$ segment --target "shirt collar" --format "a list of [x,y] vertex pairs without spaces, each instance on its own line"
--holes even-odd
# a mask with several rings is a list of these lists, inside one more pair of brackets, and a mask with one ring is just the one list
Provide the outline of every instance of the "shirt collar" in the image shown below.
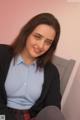
[[[21,55],[18,55],[15,63],[16,64],[18,65],[23,63],[24,65],[25,63]],[[36,60],[35,60],[31,63],[33,64],[26,64],[29,65],[36,65]]]
[[19,57],[18,55],[15,63],[15,64],[20,65],[18,64],[24,63],[24,61],[22,57],[21,56],[20,54]]

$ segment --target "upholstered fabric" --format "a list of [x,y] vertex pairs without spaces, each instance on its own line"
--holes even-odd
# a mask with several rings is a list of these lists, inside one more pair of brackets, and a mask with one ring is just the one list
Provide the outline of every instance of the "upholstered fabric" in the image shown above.
[[58,68],[60,76],[60,81],[61,79],[60,83],[61,89],[61,94],[63,95],[65,89],[68,81],[72,72],[75,62],[76,61],[72,59],[68,59],[57,56],[54,56],[53,60],[52,61],[56,66]]

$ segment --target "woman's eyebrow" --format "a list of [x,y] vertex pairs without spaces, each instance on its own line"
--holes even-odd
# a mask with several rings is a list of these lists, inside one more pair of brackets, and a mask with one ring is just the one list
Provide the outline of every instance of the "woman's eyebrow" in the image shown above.
[[36,33],[33,34],[38,35],[42,37],[44,37],[42,34],[34,32]]

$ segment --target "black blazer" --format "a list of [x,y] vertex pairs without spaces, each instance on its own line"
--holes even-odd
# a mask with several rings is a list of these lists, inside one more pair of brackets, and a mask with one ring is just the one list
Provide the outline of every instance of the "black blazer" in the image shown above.
[[[60,108],[61,97],[60,90],[60,82],[59,73],[55,65],[54,65],[50,63],[51,64],[47,64],[44,69],[44,82],[42,92],[40,97],[36,102],[28,111],[29,111],[31,116],[35,116],[41,109],[47,106],[52,105],[56,106]],[[0,110],[2,113],[3,109],[6,109],[7,107],[6,105],[7,101],[7,97],[4,85],[8,71],[10,63],[11,60],[13,56],[12,54],[12,50],[10,46],[8,45],[2,45],[1,43],[0,48]]]

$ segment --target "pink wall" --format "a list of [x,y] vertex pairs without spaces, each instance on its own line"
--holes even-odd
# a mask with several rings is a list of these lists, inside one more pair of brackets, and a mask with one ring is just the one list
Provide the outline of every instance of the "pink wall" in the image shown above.
[[60,39],[56,53],[57,55],[68,58],[72,58],[78,60],[80,60],[80,34],[79,36],[80,28],[80,12],[79,14],[80,8],[80,3],[73,2],[67,2],[70,0],[13,0],[15,1],[9,0],[0,0],[0,35],[0,43],[4,43],[9,44],[11,43],[18,33],[20,29],[27,21],[27,20],[33,16],[38,13],[45,12],[50,12],[54,14],[59,20],[61,24],[61,35]]

